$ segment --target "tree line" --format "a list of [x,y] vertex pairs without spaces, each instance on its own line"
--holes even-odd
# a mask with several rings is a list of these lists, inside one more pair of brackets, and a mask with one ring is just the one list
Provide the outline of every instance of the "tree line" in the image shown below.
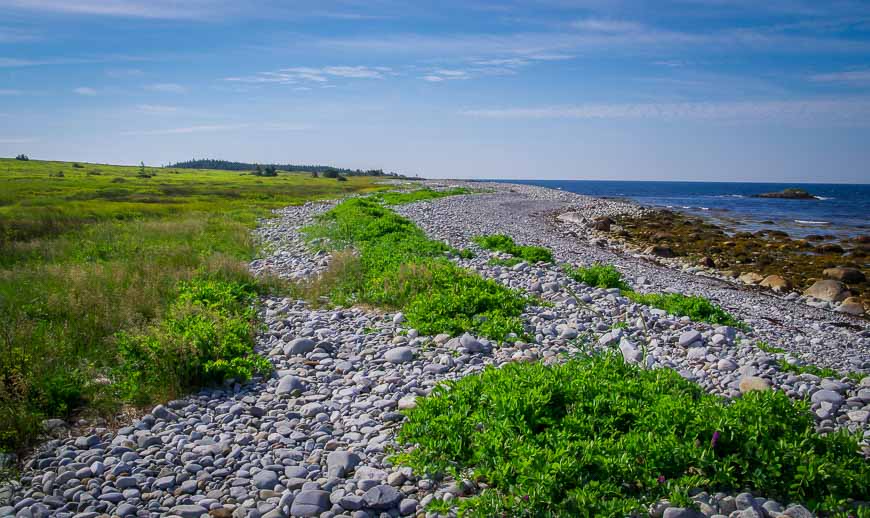
[[386,173],[381,169],[372,169],[368,170],[341,168],[331,166],[317,165],[273,164],[266,165],[214,159],[192,159],[165,166],[172,168],[205,169],[211,169],[237,171],[250,171],[259,172],[263,176],[274,176],[278,170],[289,171],[297,171],[315,173],[328,178],[335,178],[341,175],[346,176],[384,176],[403,177],[395,172]]

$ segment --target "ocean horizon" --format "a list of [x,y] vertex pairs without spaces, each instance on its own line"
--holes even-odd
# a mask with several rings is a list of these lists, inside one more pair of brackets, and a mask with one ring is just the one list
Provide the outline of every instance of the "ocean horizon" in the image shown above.
[[[501,179],[492,181],[542,186],[574,193],[606,198],[626,199],[646,206],[676,210],[704,217],[730,228],[751,231],[773,228],[785,231],[797,238],[809,235],[828,235],[840,238],[865,234],[870,230],[870,184],[816,183],[779,183],[667,181],[583,180],[514,180]],[[787,188],[804,189],[817,198],[808,200],[757,198],[757,194],[781,191]]]

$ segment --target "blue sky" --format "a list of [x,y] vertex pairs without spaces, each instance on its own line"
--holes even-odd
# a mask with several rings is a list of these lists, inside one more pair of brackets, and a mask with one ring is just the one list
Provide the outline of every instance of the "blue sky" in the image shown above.
[[158,165],[197,156],[261,162],[317,163],[388,170],[434,177],[870,182],[870,1],[741,0],[604,0],[424,1],[360,0],[334,1],[0,0],[0,157],[26,153],[35,158]]

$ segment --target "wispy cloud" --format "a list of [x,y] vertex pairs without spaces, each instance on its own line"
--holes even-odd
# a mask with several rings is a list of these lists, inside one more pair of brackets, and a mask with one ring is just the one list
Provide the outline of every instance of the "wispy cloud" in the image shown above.
[[143,88],[150,91],[162,93],[173,93],[178,94],[185,93],[189,90],[185,86],[175,83],[156,83],[154,84],[147,85]]
[[123,136],[145,136],[176,135],[217,132],[235,131],[247,129],[255,130],[278,131],[303,131],[311,128],[310,126],[286,123],[239,123],[233,124],[197,125],[192,126],[147,130],[137,130],[120,132]]
[[815,82],[851,84],[860,85],[870,85],[870,69],[866,69],[864,70],[856,70],[832,73],[820,74],[811,76],[810,79]]
[[422,79],[430,82],[438,82],[452,80],[465,80],[471,77],[468,71],[457,69],[448,69],[441,68],[432,70],[429,74],[422,76]]
[[589,104],[566,106],[522,107],[473,109],[463,110],[462,114],[475,117],[501,119],[575,119],[592,120],[601,119],[644,120],[682,120],[743,122],[831,123],[870,126],[870,99],[851,99],[847,100],[814,100],[723,102],[654,103],[620,104]]
[[140,104],[136,106],[136,110],[142,113],[151,114],[166,114],[178,112],[178,108],[174,106],[161,105],[149,104]]
[[0,96],[16,96],[21,95],[24,93],[22,90],[14,89],[0,89]]
[[583,31],[598,33],[634,33],[646,30],[645,26],[639,23],[628,21],[620,20],[600,19],[590,18],[588,19],[578,20],[571,23],[571,27]]
[[0,137],[0,144],[24,144],[36,142],[38,139],[34,138],[22,137],[14,137],[10,138],[4,137]]
[[229,4],[223,1],[193,0],[182,2],[171,0],[21,0],[0,0],[0,6],[11,8],[48,12],[72,14],[164,19],[195,19],[212,17],[216,12],[224,10]]
[[86,96],[96,96],[97,92],[94,88],[88,87],[78,87],[74,89],[73,88],[73,92],[79,95]]
[[268,72],[263,72],[250,76],[238,76],[225,78],[226,81],[253,83],[277,83],[281,84],[316,83],[325,83],[335,78],[356,79],[382,79],[393,71],[390,67],[348,66],[340,66],[308,67],[290,67]]

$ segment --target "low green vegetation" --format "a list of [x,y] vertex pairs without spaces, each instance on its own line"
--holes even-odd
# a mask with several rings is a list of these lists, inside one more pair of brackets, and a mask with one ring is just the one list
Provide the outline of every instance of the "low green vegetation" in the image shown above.
[[254,305],[258,294],[256,285],[250,282],[198,278],[179,284],[177,297],[170,307],[165,319],[141,334],[118,333],[115,337],[119,353],[119,366],[112,371],[118,395],[122,400],[148,404],[157,394],[167,397],[197,386],[229,380],[246,381],[256,373],[265,374],[271,371],[271,364],[263,357],[254,354],[254,338],[257,325],[257,317]]
[[824,368],[812,365],[796,365],[789,363],[785,358],[780,358],[777,362],[780,370],[784,372],[790,372],[796,374],[809,374],[824,378],[829,378],[840,379],[846,377],[857,383],[861,381],[867,374],[856,372],[851,372],[844,374],[830,368]]
[[496,234],[494,235],[480,236],[474,240],[478,245],[485,249],[507,253],[530,263],[545,262],[552,262],[553,259],[551,251],[543,247],[535,246],[525,246],[517,245],[511,237],[503,234]]
[[487,261],[487,264],[493,266],[512,267],[520,263],[525,262],[521,259],[516,257],[511,257],[506,259],[498,258],[492,258]]
[[377,193],[371,196],[370,199],[381,202],[388,205],[399,205],[429,200],[451,196],[470,194],[473,192],[470,189],[458,187],[456,188],[441,190],[436,190],[428,188],[423,188],[405,192],[389,192]]
[[815,432],[813,419],[805,403],[795,403],[779,391],[753,392],[729,403],[708,393],[670,369],[645,370],[627,364],[613,354],[574,359],[563,365],[548,366],[538,363],[513,363],[438,386],[429,397],[418,399],[398,434],[398,442],[408,450],[395,456],[394,461],[413,467],[416,472],[435,476],[443,474],[485,482],[490,488],[460,503],[460,510],[474,516],[625,516],[645,513],[648,506],[665,497],[676,505],[690,505],[689,492],[697,488],[710,492],[751,490],[782,502],[800,501],[816,511],[831,512],[849,506],[847,499],[870,500],[870,467],[859,453],[858,437],[843,431],[822,437]]
[[403,310],[410,326],[425,334],[473,332],[497,340],[505,340],[511,333],[519,335],[523,330],[520,315],[528,301],[525,296],[456,266],[444,257],[449,248],[441,242],[429,239],[414,223],[374,201],[356,198],[345,201],[322,215],[317,223],[304,230],[310,240],[339,253],[334,254],[330,269],[312,284],[304,288],[309,299],[316,300],[323,296],[340,305],[360,304]]
[[671,314],[679,316],[686,316],[695,321],[701,321],[716,325],[725,325],[741,329],[746,329],[746,325],[717,305],[700,296],[689,296],[673,293],[660,293],[642,294],[631,291],[624,291],[623,295],[635,302],[664,310]]
[[628,290],[629,286],[624,282],[619,271],[612,265],[608,265],[597,263],[587,267],[573,267],[569,265],[564,265],[564,270],[567,275],[574,280],[594,287],[603,288],[618,288],[622,290]]
[[757,347],[764,352],[771,354],[775,354],[784,353],[785,351],[784,349],[771,345],[764,341],[760,340],[756,342]]
[[[280,173],[274,177],[256,177],[247,172],[179,170],[133,166],[0,159],[0,451],[21,448],[36,436],[42,419],[96,411],[110,414],[122,401],[142,403],[171,397],[196,384],[227,377],[243,378],[263,366],[248,361],[247,334],[254,325],[240,307],[249,305],[247,299],[208,308],[189,295],[204,289],[240,293],[263,289],[263,279],[252,279],[245,266],[257,250],[249,230],[272,209],[312,200],[384,189],[369,178],[353,177],[346,182],[315,178],[306,173]],[[136,358],[152,358],[154,365]]]

